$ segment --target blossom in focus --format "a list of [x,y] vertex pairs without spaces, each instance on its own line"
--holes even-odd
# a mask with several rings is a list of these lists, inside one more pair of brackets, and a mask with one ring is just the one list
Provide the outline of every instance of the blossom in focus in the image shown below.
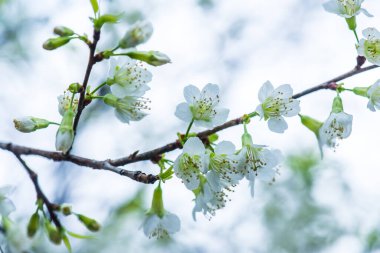
[[343,104],[341,99],[338,95],[334,99],[333,104],[332,111],[327,119],[319,130],[319,140],[321,146],[326,145],[329,147],[334,148],[338,145],[338,141],[348,137],[351,133],[352,127],[352,122],[353,118],[352,115],[348,114],[343,111]]
[[115,108],[115,115],[120,121],[124,123],[128,123],[131,121],[139,121],[147,115],[143,110],[149,110],[148,104],[151,103],[149,99],[142,98],[131,96],[127,96],[123,98],[119,98],[111,94],[106,94],[103,98],[104,103],[110,106]]
[[225,108],[219,108],[218,106],[220,101],[219,94],[219,87],[215,84],[208,84],[200,91],[195,85],[189,85],[184,88],[184,96],[186,101],[178,105],[176,109],[175,115],[180,119],[186,122],[191,122],[193,119],[195,125],[210,128],[221,124],[225,122],[228,116],[229,110]]
[[268,81],[261,86],[258,96],[261,103],[256,109],[256,111],[261,117],[268,121],[268,126],[271,131],[279,133],[282,133],[289,127],[283,117],[283,116],[287,117],[296,116],[300,111],[299,100],[292,98],[293,92],[292,88],[288,84],[282,85],[275,89],[271,83]]
[[140,97],[144,95],[146,91],[151,88],[147,85],[152,79],[152,74],[145,68],[135,60],[127,57],[127,61],[121,66],[116,62],[110,67],[112,72],[111,77],[107,78],[107,83],[110,87],[112,94],[119,98],[123,98],[127,96],[135,96]]
[[364,56],[368,61],[376,65],[380,66],[380,33],[377,29],[373,28],[368,28],[362,31],[362,33],[365,38],[366,39],[361,39],[357,48],[357,51],[360,56]]
[[252,198],[254,195],[254,185],[256,177],[261,180],[268,183],[275,181],[276,168],[279,164],[282,158],[281,154],[279,150],[271,150],[261,145],[257,145],[253,144],[251,136],[246,132],[242,135],[242,148],[239,153],[240,157],[240,167],[244,176],[250,181],[251,188],[251,192]]
[[175,161],[173,166],[175,174],[178,178],[182,179],[183,182],[188,189],[191,190],[198,188],[200,181],[200,173],[205,172],[208,166],[208,157],[205,152],[205,148],[201,140],[197,137],[190,137],[186,142],[183,148],[183,152]]
[[363,0],[331,0],[323,4],[324,9],[329,12],[333,13],[345,18],[350,18],[355,16],[362,12],[363,13],[368,17],[372,17],[372,16],[366,9],[362,8],[361,9],[361,4],[365,1]]

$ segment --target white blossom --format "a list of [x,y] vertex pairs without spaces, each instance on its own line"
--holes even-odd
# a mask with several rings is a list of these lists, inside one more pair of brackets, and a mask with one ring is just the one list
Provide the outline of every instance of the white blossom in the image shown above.
[[112,71],[111,77],[107,79],[107,83],[110,87],[112,94],[119,98],[123,98],[127,96],[133,96],[140,97],[144,95],[146,91],[150,89],[147,84],[152,80],[152,74],[138,62],[128,57],[124,57],[128,60],[124,64],[120,66],[119,61],[113,61],[113,66],[110,67]]
[[12,212],[15,210],[15,206],[11,200],[7,197],[13,192],[13,187],[7,185],[7,186],[0,187],[0,216],[6,217],[7,216]]
[[197,137],[191,137],[185,142],[183,149],[183,153],[175,160],[173,168],[175,173],[178,178],[182,179],[183,182],[188,189],[191,190],[198,188],[200,181],[200,173],[205,172],[208,166],[208,157],[205,152],[205,148],[201,140]]
[[337,113],[332,112],[328,118],[323,124],[319,131],[319,143],[321,148],[324,145],[334,148],[338,145],[338,141],[348,137],[351,133],[352,127],[352,119],[353,119],[352,115],[346,113],[342,111]]
[[364,56],[368,61],[376,65],[380,65],[380,33],[377,29],[373,28],[368,28],[362,31],[362,33],[365,38],[366,39],[361,39],[357,48],[357,51],[360,56]]
[[131,121],[139,121],[147,115],[143,110],[148,110],[150,109],[148,105],[150,102],[150,100],[145,98],[141,98],[133,96],[127,96],[123,98],[117,98],[111,94],[107,94],[103,99],[106,104],[115,108],[115,115],[120,121],[124,123],[128,123]]
[[[64,94],[57,97],[58,103],[58,110],[61,116],[63,116],[66,111],[70,108],[71,101],[72,97],[65,92],[64,93]],[[76,98],[73,99],[72,108],[75,114],[77,111],[77,109],[79,100]]]
[[329,12],[333,13],[345,18],[350,18],[355,16],[362,12],[363,13],[368,17],[372,17],[372,16],[366,9],[362,8],[361,9],[361,4],[365,1],[363,0],[331,0],[323,4],[324,9]]
[[29,133],[35,131],[39,129],[45,128],[49,126],[50,122],[44,119],[36,118],[31,116],[27,116],[25,117],[17,118],[13,120],[15,128],[19,131],[25,133]]
[[180,219],[174,214],[167,211],[166,210],[163,216],[164,217],[159,217],[157,214],[153,213],[148,213],[144,221],[142,226],[143,228],[144,234],[150,238],[155,237],[158,239],[167,238],[170,234],[174,234],[180,230]]
[[369,87],[368,92],[367,90],[367,95],[369,99],[367,106],[369,110],[370,109],[372,111],[380,110],[380,81],[379,79],[376,83]]
[[267,183],[274,182],[276,173],[277,172],[276,168],[279,164],[282,158],[280,150],[271,150],[262,145],[257,145],[253,144],[250,135],[244,133],[243,138],[243,148],[239,151],[240,159],[240,167],[244,176],[250,181],[251,186],[251,190],[252,198],[254,194],[253,188],[256,177],[261,180]]
[[282,85],[275,89],[271,83],[268,81],[264,83],[260,89],[258,96],[261,103],[257,108],[256,111],[261,117],[268,121],[268,126],[271,131],[279,133],[282,133],[289,127],[283,117],[284,116],[288,117],[295,116],[300,112],[299,100],[292,98],[293,92],[292,88],[288,84]]
[[60,125],[57,131],[56,136],[56,143],[55,141],[56,150],[61,151],[66,154],[70,149],[72,145],[74,140],[74,136],[73,123],[75,114],[71,108],[70,108],[65,112]]
[[218,108],[219,102],[220,102],[219,95],[219,87],[215,84],[208,84],[200,91],[195,85],[189,85],[184,88],[184,96],[186,101],[178,105],[176,109],[175,115],[180,119],[186,122],[191,122],[193,119],[195,125],[205,127],[212,127],[221,124],[225,122],[228,116],[229,110],[225,108]]
[[220,191],[224,188],[227,188],[231,186],[235,186],[243,176],[240,172],[238,165],[238,157],[235,153],[235,147],[233,143],[228,141],[221,141],[215,148],[215,152],[210,152],[209,157],[210,157],[209,164],[209,171],[207,174],[207,179],[211,186],[214,191]]

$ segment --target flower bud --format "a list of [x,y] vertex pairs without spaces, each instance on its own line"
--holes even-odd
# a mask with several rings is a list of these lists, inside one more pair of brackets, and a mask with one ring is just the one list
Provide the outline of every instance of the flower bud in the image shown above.
[[61,151],[64,153],[68,153],[66,152],[71,148],[74,138],[74,134],[73,125],[74,115],[75,115],[72,108],[70,107],[64,114],[62,121],[56,135],[56,141],[55,146],[56,144],[56,150]]
[[119,42],[119,46],[124,49],[134,47],[138,45],[146,42],[151,36],[153,32],[153,28],[151,23],[147,21],[138,21],[128,30],[124,36]]
[[71,84],[70,84],[68,89],[71,93],[76,94],[74,93],[79,93],[82,86],[78,83],[73,83]]
[[72,214],[72,206],[71,206],[67,204],[62,204],[61,207],[61,211],[63,215],[68,216]]
[[27,133],[35,131],[38,129],[40,129],[45,128],[49,126],[50,122],[44,119],[37,118],[30,116],[26,116],[28,117],[24,117],[18,118],[13,120],[15,128],[19,131],[22,132]]
[[68,28],[64,26],[59,26],[55,27],[53,31],[54,33],[55,34],[61,36],[70,36],[74,34],[74,31],[69,28]]
[[95,232],[99,231],[100,227],[100,224],[95,220],[80,214],[76,214],[77,217],[81,223],[85,225],[87,229],[93,232]]
[[35,212],[31,217],[27,226],[27,233],[28,237],[32,238],[35,235],[39,228],[40,224],[40,217],[38,213],[39,212]]
[[149,52],[143,51],[132,51],[125,54],[134,59],[143,61],[151,65],[156,66],[160,66],[171,62],[170,58],[165,54],[158,51],[147,51]]
[[339,97],[341,96],[336,96],[333,101],[332,110],[333,113],[338,113],[343,112],[343,103],[341,98]]
[[48,234],[49,240],[55,244],[58,245],[61,243],[62,239],[61,233],[59,231],[56,227],[49,222],[50,221],[45,220],[45,224],[46,230]]
[[43,45],[43,48],[47,50],[53,50],[64,45],[68,43],[71,39],[70,37],[59,37],[57,38],[52,38],[45,41]]
[[368,93],[367,95],[369,88],[370,87],[357,87],[353,88],[353,90],[354,94],[365,97],[368,97]]

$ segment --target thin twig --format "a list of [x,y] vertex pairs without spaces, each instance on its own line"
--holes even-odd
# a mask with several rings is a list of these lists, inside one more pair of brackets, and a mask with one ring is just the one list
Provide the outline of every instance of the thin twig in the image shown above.
[[80,96],[78,103],[78,109],[75,117],[73,127],[75,135],[77,133],[76,132],[81,114],[86,105],[85,103],[85,99],[86,91],[90,75],[93,67],[96,63],[95,56],[95,52],[97,44],[100,38],[100,31],[94,29],[93,36],[93,41],[90,45],[90,50],[88,63],[85,74],[81,89]]
[[[69,154],[65,155],[60,152],[48,151],[17,145],[10,143],[0,142],[0,149],[8,150],[16,155],[36,155],[57,161],[67,161],[81,166],[85,166],[97,169],[108,170],[140,182],[147,183],[154,183],[158,178],[158,176],[152,175],[148,175],[140,171],[131,171],[116,167],[145,160],[156,160],[157,157],[165,153],[182,148],[181,141],[177,140],[175,141],[155,149],[142,153],[135,152],[127,156],[117,159],[100,161]],[[358,64],[354,69],[344,74],[338,76],[332,79],[294,95],[293,98],[299,98],[314,92],[324,89],[336,89],[336,83],[349,77],[377,68],[379,66],[373,65],[363,68],[362,69]],[[203,140],[204,140],[210,135],[220,131],[243,123],[243,116],[229,121],[212,129],[203,131],[198,133],[197,136]]]
[[63,229],[62,225],[59,220],[55,212],[59,206],[55,204],[50,202],[49,200],[43,192],[39,184],[38,180],[38,176],[26,163],[18,154],[15,154],[16,157],[22,165],[28,174],[35,188],[36,193],[37,195],[37,199],[41,199],[45,205],[48,211],[49,215],[51,219],[55,225],[59,230]]

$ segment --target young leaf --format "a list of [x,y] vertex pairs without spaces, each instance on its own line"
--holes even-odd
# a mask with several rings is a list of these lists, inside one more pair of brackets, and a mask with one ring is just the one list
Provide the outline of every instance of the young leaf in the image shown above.
[[70,242],[68,238],[64,233],[62,236],[62,239],[66,247],[69,252],[70,253],[72,253],[72,248]]
[[93,236],[89,236],[77,234],[69,231],[66,231],[68,232],[66,233],[72,237],[79,239],[94,239],[95,237]]
[[99,8],[98,1],[96,0],[90,0],[90,2],[92,6],[93,10],[95,14],[98,12]]

